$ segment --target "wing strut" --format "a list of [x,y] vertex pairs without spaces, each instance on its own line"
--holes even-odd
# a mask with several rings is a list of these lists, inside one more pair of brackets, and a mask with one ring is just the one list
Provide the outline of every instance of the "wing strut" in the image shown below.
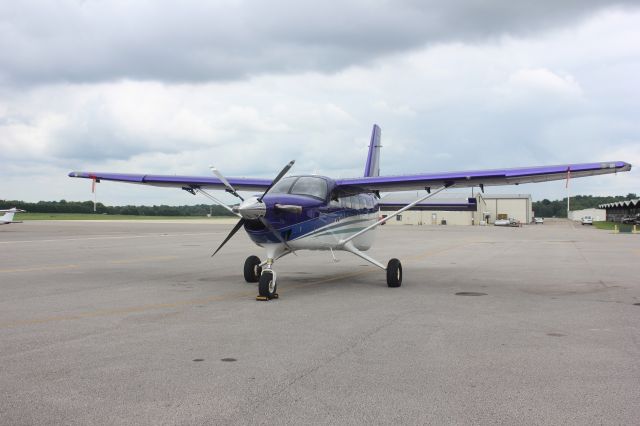
[[193,194],[199,193],[210,199],[216,203],[217,204],[226,209],[235,215],[239,217],[241,217],[242,216],[238,213],[233,211],[233,209],[228,206],[210,194],[200,188],[196,187],[183,187],[182,189]]
[[425,196],[418,199],[402,208],[398,210],[392,214],[382,219],[347,238],[340,241],[339,245],[344,247],[346,243],[361,235],[370,230],[382,224],[401,213],[409,209],[419,203],[427,199],[452,186],[450,183],[446,185],[441,187],[432,192],[429,193]]

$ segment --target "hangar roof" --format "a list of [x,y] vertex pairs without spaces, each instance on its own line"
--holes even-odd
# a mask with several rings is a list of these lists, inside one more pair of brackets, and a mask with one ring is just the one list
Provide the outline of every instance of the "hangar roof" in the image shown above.
[[607,208],[631,207],[636,207],[640,205],[640,199],[637,199],[633,200],[627,200],[610,203],[598,205],[600,206],[597,207],[606,209]]

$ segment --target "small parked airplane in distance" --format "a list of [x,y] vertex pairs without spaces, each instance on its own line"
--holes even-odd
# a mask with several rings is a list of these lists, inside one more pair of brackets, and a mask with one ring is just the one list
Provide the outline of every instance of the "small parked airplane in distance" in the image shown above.
[[26,211],[24,210],[18,209],[14,207],[10,209],[0,210],[0,213],[4,213],[4,215],[0,217],[0,225],[3,225],[15,223],[22,223],[22,221],[13,221],[13,220],[15,213],[24,212]]
[[[258,282],[259,298],[266,300],[277,297],[276,273],[273,267],[274,262],[286,255],[301,250],[347,251],[386,271],[388,287],[400,287],[403,278],[401,262],[395,258],[388,261],[386,266],[364,253],[374,242],[374,229],[406,210],[420,207],[425,200],[448,188],[479,187],[483,192],[486,185],[508,185],[566,179],[627,171],[631,169],[631,164],[618,161],[473,171],[431,173],[391,176],[379,176],[381,129],[374,125],[363,177],[339,179],[315,175],[285,176],[293,165],[294,160],[287,164],[274,179],[227,178],[212,166],[214,177],[86,172],[70,172],[69,177],[92,179],[95,183],[105,180],[164,187],[180,188],[192,194],[202,194],[230,211],[240,219],[215,251],[214,256],[242,226],[253,242],[266,250],[266,260],[262,261],[256,256],[249,256],[244,263],[244,277],[247,282]],[[385,203],[380,199],[380,192],[427,190],[426,194],[381,219],[377,215]],[[210,194],[207,189],[224,190],[240,199],[239,205],[229,207]],[[250,191],[257,194],[245,199],[237,191]]]

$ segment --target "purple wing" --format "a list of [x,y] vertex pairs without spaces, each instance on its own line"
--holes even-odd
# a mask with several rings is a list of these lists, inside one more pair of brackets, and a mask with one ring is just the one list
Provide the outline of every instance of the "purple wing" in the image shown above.
[[[178,188],[187,187],[191,187],[209,189],[225,189],[224,184],[218,179],[214,177],[192,176],[158,175],[128,174],[114,173],[88,172],[74,172],[69,173],[69,177],[71,177],[122,182],[164,187],[174,187]],[[228,178],[229,183],[237,190],[252,191],[263,191],[267,189],[271,183],[271,179],[235,178]]]
[[336,181],[338,188],[350,192],[360,192],[381,191],[386,192],[412,190],[419,190],[427,187],[432,188],[443,186],[467,187],[483,185],[490,186],[540,182],[565,179],[569,176],[573,178],[629,171],[631,167],[629,163],[618,161],[608,162],[558,165],[552,166],[540,166],[506,169],[433,173],[408,175],[368,177],[340,179]]

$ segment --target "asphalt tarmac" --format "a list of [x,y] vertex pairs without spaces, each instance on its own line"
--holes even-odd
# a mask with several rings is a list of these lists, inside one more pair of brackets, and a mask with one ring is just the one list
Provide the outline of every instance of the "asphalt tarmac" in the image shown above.
[[367,253],[384,263],[393,256],[404,262],[404,281],[401,288],[387,288],[384,272],[347,253],[337,253],[338,264],[325,252],[303,252],[277,262],[279,300],[256,302],[257,287],[242,280],[242,265],[247,255],[265,256],[241,231],[214,259],[210,255],[232,226],[202,222],[32,222],[0,227],[0,425],[167,424],[638,424],[640,417],[640,235],[618,234],[560,221],[517,228],[432,226],[384,226],[379,229],[376,246]]

